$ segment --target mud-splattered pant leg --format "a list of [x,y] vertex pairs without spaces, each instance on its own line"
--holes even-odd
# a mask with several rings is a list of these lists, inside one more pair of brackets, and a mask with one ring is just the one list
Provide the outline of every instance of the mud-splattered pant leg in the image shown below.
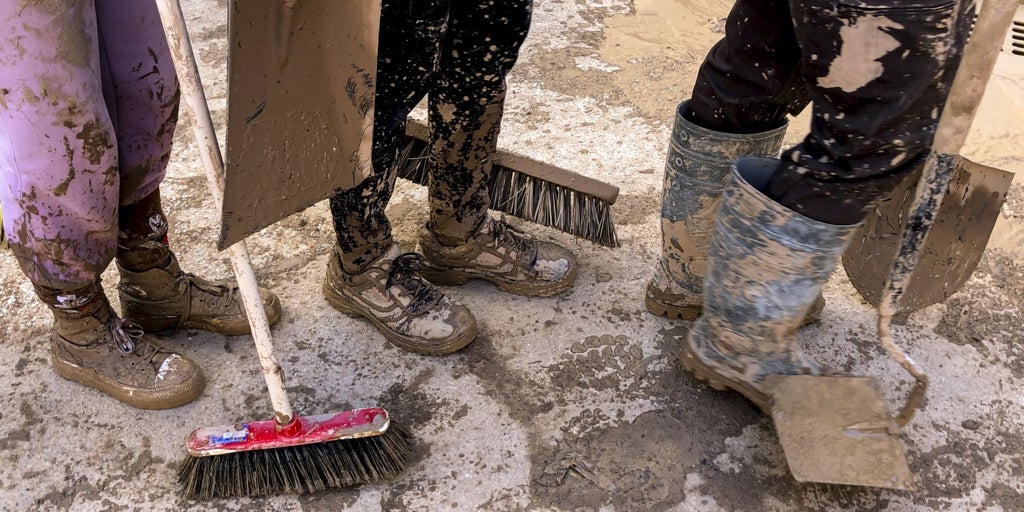
[[384,0],[382,4],[378,55],[372,156],[373,174],[353,188],[335,191],[329,201],[344,270],[351,273],[357,272],[384,253],[392,244],[391,225],[384,212],[391,197],[397,175],[396,162],[404,137],[407,116],[428,91],[448,21],[450,0]]
[[[458,140],[438,150],[438,142],[432,143],[430,184],[432,215],[461,239],[480,223],[490,205],[485,187],[490,158],[480,158],[479,151],[493,152],[504,94],[504,77],[514,62],[529,23],[531,1],[485,2],[478,0],[396,0],[383,2],[380,33],[372,158],[374,174],[355,187],[335,192],[329,199],[343,266],[347,272],[357,272],[385,252],[392,243],[391,227],[384,211],[392,195],[397,170],[394,166],[404,138],[406,117],[424,96],[431,94],[431,140],[436,141]],[[459,151],[472,147],[478,156],[470,159],[460,156]],[[438,122],[434,112],[449,111],[455,112]],[[433,162],[445,162],[441,168]],[[444,98],[438,103],[434,95]]]
[[465,241],[476,231],[486,216],[490,203],[487,187],[501,121],[506,91],[506,76],[516,62],[519,50],[528,34],[532,11],[532,0],[506,0],[499,2],[483,2],[479,0],[453,0],[449,25],[440,56],[440,64],[435,83],[430,93],[429,118],[431,129],[430,176],[429,180],[430,228],[441,242],[454,245]]
[[[853,224],[863,219],[872,205],[922,164],[960,58],[973,12],[973,1],[923,0],[914,1],[852,0],[825,3],[800,0],[786,2],[742,0],[736,4],[727,23],[727,37],[712,49],[699,74],[689,117],[697,123],[715,129],[740,133],[757,131],[787,113],[798,113],[809,101],[813,103],[812,129],[802,143],[783,153],[782,164],[765,192],[773,199],[812,218],[835,224]],[[787,12],[792,21],[782,21]]]
[[0,54],[0,201],[4,206],[4,224],[22,269],[35,285],[58,290],[78,290],[93,283],[114,257],[118,230],[117,215],[119,205],[135,202],[155,191],[164,175],[176,118],[178,93],[175,75],[154,2],[127,0],[42,0],[34,2],[0,2],[0,40],[4,49]]

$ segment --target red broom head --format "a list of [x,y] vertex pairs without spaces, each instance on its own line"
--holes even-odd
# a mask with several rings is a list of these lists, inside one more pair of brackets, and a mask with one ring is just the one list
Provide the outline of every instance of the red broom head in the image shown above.
[[185,497],[202,499],[265,495],[281,493],[305,493],[331,488],[363,484],[393,477],[402,471],[411,452],[408,433],[392,423],[386,410],[379,408],[369,408],[307,417],[296,417],[283,426],[275,420],[261,421],[196,429],[189,437],[187,445],[189,455],[179,471]]

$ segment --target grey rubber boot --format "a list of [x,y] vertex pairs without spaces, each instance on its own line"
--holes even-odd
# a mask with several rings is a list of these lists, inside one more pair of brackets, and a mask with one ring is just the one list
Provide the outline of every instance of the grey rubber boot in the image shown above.
[[765,186],[780,161],[767,158],[741,158],[733,167],[731,184],[724,194],[711,242],[704,286],[704,311],[689,333],[682,357],[685,368],[717,389],[729,388],[739,392],[767,412],[770,405],[764,382],[767,376],[775,374],[820,374],[819,366],[799,350],[795,334],[828,278],[835,268],[857,225],[839,226],[816,221],[783,207],[763,194],[760,189]]
[[751,134],[731,134],[705,129],[684,118],[688,102],[684,101],[678,106],[666,162],[661,214],[661,221],[663,245],[662,256],[646,289],[645,304],[648,311],[655,315],[693,320],[700,314],[705,266],[715,215],[721,202],[721,194],[728,180],[730,167],[737,158],[744,156],[776,156],[780,151],[787,124],[767,132]]

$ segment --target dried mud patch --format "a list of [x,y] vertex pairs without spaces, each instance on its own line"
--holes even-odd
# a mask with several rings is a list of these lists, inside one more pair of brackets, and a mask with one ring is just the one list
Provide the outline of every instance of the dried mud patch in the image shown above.
[[1015,378],[1024,378],[1024,346],[1021,342],[1024,337],[1024,319],[1021,308],[1024,303],[1024,264],[996,251],[988,251],[982,258],[977,269],[963,290],[946,301],[947,312],[936,327],[935,332],[955,344],[971,346],[979,352],[988,364],[1008,368]]

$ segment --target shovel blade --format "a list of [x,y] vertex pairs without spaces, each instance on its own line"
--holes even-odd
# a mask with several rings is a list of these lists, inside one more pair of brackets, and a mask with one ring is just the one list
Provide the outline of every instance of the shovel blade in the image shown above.
[[905,454],[897,438],[886,431],[892,420],[876,381],[868,377],[827,377],[798,375],[777,377],[770,383],[773,402],[772,416],[792,474],[797,481],[887,488],[908,490],[913,488],[912,478]]

